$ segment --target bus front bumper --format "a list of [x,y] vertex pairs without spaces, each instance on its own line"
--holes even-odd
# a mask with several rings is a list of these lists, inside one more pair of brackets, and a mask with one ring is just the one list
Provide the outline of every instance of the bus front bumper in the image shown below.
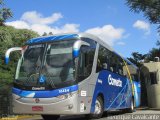
[[13,95],[13,112],[17,114],[44,114],[61,115],[68,115],[79,114],[77,106],[78,106],[77,104],[78,98],[78,94],[74,94],[74,95],[66,99],[56,98],[58,97],[50,98],[20,98],[18,95],[14,94]]

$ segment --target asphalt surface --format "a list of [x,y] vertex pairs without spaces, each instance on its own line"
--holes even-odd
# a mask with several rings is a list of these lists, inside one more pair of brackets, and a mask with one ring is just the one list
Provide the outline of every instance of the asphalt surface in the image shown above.
[[[160,120],[160,110],[152,110],[146,109],[142,109],[140,110],[135,111],[137,112],[131,113],[125,113],[121,111],[115,111],[109,112],[104,114],[103,118],[97,120]],[[63,116],[58,120],[88,120],[83,116]],[[32,118],[18,119],[19,120],[44,120],[40,117],[42,116],[33,116]]]

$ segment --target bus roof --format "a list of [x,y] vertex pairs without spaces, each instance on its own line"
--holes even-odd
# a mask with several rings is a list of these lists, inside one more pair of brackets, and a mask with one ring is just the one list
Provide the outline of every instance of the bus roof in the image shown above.
[[105,41],[91,34],[87,33],[72,33],[68,34],[58,34],[51,36],[44,36],[36,38],[31,39],[26,42],[26,44],[34,44],[48,42],[63,40],[72,39],[78,39],[85,38],[89,38],[93,40],[102,45],[111,51],[122,57],[127,63],[132,65],[136,68],[137,68],[134,64],[127,59],[123,57],[112,49]]
[[95,36],[91,34],[87,33],[72,33],[68,34],[58,34],[51,36],[44,36],[36,38],[31,39],[26,42],[26,44],[34,44],[48,42],[63,40],[70,39],[79,39],[85,37],[83,38],[88,38],[92,39],[97,42],[103,45],[112,51],[114,50],[107,44],[107,43]]
[[60,35],[48,36],[44,36],[31,39],[26,42],[26,44],[33,44],[40,43],[49,42],[61,40],[68,39],[74,39],[79,37],[78,34],[58,34]]

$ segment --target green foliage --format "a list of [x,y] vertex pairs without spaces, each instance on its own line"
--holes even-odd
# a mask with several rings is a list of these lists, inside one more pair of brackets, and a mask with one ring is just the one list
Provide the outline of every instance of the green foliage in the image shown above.
[[50,31],[48,35],[51,36],[54,34],[51,32]]
[[126,58],[128,59],[133,63],[139,67],[141,67],[141,62],[145,62],[154,61],[155,59],[155,57],[159,57],[160,58],[160,42],[157,42],[156,44],[159,48],[153,48],[146,54],[141,54],[138,52],[133,52],[131,57],[130,58]]
[[4,5],[3,0],[0,0],[1,9],[0,10],[0,26],[4,26],[4,22],[13,16],[13,15],[12,11],[8,8],[4,7]]
[[145,55],[138,53],[140,52],[134,52],[133,51],[132,56],[132,57],[126,59],[128,59],[133,63],[139,67],[141,66],[141,62],[146,58],[147,54],[143,54]]
[[17,60],[20,55],[17,51],[17,53],[15,52],[11,54],[11,60],[9,64],[10,65],[5,65],[4,62],[4,58],[6,50],[11,47],[22,46],[24,45],[25,41],[34,37],[37,37],[38,35],[38,34],[30,30],[24,29],[16,29],[12,27],[8,26],[1,26],[0,29],[0,80],[2,83],[2,80],[7,82],[8,83],[12,82],[13,81],[13,77],[15,72]]
[[143,12],[145,17],[152,23],[155,24],[159,24],[159,33],[160,31],[160,0],[127,0],[126,4],[130,7],[130,10],[136,12],[136,13]]
[[47,34],[45,31],[42,36],[52,36],[53,34],[54,33],[50,32]]
[[160,49],[156,48],[151,48],[153,49],[149,51],[147,58],[148,61],[154,61],[155,57],[160,57]]
[[45,31],[42,36],[48,36],[48,35]]

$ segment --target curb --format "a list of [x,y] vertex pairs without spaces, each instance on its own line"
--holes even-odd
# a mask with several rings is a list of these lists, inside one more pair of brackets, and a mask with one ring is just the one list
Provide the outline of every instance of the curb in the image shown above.
[[32,118],[34,116],[28,116],[30,115],[26,116],[20,116],[8,117],[0,118],[0,120],[20,120],[26,118]]
[[17,120],[20,120],[26,118],[32,118],[34,116],[18,116]]

